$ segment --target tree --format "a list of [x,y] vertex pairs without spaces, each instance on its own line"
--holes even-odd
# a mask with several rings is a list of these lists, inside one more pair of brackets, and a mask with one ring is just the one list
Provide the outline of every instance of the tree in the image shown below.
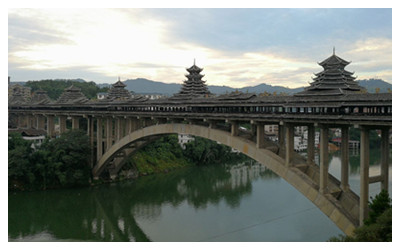
[[41,189],[65,187],[88,185],[91,175],[91,170],[89,164],[90,146],[89,139],[85,132],[80,130],[72,130],[63,134],[58,138],[51,140],[47,138],[42,145],[34,150],[31,146],[31,142],[24,140],[19,134],[9,134],[8,154],[9,158],[8,167],[9,189],[16,189],[20,190],[29,189]]
[[40,89],[46,91],[50,99],[56,100],[62,93],[66,88],[72,85],[76,86],[76,87],[80,88],[83,94],[90,99],[96,97],[97,93],[102,92],[107,92],[109,88],[100,88],[93,82],[85,82],[73,80],[43,80],[39,81],[27,81],[26,86],[31,88],[32,92],[34,92]]
[[364,221],[364,225],[360,227],[355,229],[354,236],[346,236],[340,235],[337,237],[333,237],[328,241],[360,241],[364,242],[369,241],[377,242],[386,241],[392,241],[392,209],[391,200],[389,194],[386,190],[382,190],[379,194],[375,196],[369,204],[370,211],[369,212],[368,218]]
[[31,142],[23,139],[21,135],[17,133],[10,133],[8,139],[8,173],[9,187],[14,188],[19,188],[25,184],[30,186],[34,183],[35,177],[31,170],[31,158],[33,150],[31,146]]
[[43,144],[42,149],[43,150],[52,154],[47,155],[47,160],[45,164],[47,164],[47,174],[50,175],[54,185],[67,186],[86,185],[91,175],[89,164],[90,146],[89,139],[85,132],[81,130],[70,130],[54,140],[50,140]]

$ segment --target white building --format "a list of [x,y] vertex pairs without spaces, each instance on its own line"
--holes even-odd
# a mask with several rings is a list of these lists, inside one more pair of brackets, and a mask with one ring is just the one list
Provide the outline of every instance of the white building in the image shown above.
[[97,93],[97,99],[102,100],[100,99],[105,99],[108,95],[108,93],[104,92],[99,92],[101,93]]
[[194,140],[194,137],[190,136],[191,135],[182,134],[178,134],[178,142],[182,149],[185,149],[186,146],[184,145],[187,143]]

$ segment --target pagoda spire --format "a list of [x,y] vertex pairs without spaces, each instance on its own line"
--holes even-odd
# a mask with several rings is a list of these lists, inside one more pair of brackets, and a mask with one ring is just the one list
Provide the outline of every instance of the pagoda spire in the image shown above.
[[335,55],[335,46],[333,46],[333,55]]

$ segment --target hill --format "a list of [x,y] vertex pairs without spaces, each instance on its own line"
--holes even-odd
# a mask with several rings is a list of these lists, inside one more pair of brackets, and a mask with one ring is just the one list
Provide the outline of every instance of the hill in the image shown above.
[[373,93],[375,93],[377,88],[379,88],[379,91],[382,93],[387,93],[389,88],[391,91],[392,89],[392,84],[390,84],[380,79],[369,79],[367,80],[360,80],[359,83],[362,86],[366,88],[368,92]]
[[[174,94],[174,93],[178,93],[181,87],[181,84],[173,83],[166,83],[148,80],[143,78],[138,78],[136,79],[129,79],[124,82],[127,86],[126,88],[129,90],[139,94],[146,94],[151,93],[158,94],[162,94],[170,96]],[[293,94],[302,91],[305,87],[293,88],[288,88],[280,86],[274,86],[264,83],[249,87],[238,88],[234,88],[226,86],[222,86],[208,85],[208,87],[212,93],[219,95],[219,94],[223,94],[238,90],[245,93],[247,92],[252,93],[261,93],[265,92],[272,93],[281,93]],[[370,79],[368,80],[360,80],[359,84],[367,89],[367,91],[371,93],[375,93],[377,87],[380,89],[380,92],[384,93],[388,91],[388,89],[392,89],[392,85],[382,80],[376,79]]]
[[[127,85],[128,90],[138,94],[160,94],[170,96],[180,91],[182,85],[177,83],[167,83],[149,80],[142,78],[135,79],[129,79],[123,82]],[[274,86],[264,83],[262,83],[254,86],[239,88],[234,88],[227,86],[223,86],[207,85],[211,92],[218,95],[232,92],[237,90],[246,93],[257,93],[257,94],[265,92],[272,93],[276,92],[277,94],[282,93],[286,93],[290,95],[302,91],[305,87],[293,88],[288,88],[281,86]],[[378,87],[381,93],[385,93],[392,89],[392,85],[380,79],[369,79],[367,80],[359,80],[359,84],[367,89],[368,92],[375,93]],[[86,82],[81,79],[76,79],[72,80],[44,80],[38,82],[49,81],[48,82],[63,82],[75,82],[76,85],[81,87],[86,85],[88,83],[92,86],[93,82]],[[101,83],[103,84],[96,84],[97,87],[101,89],[105,93],[112,84]],[[39,81],[29,81],[28,87],[33,82],[37,82]],[[20,84],[27,84],[23,82],[18,82]],[[92,97],[93,93],[88,96]],[[13,84],[17,82],[9,82]],[[47,87],[51,89],[51,85]],[[63,91],[61,90],[57,96]],[[98,93],[101,90],[97,90]]]

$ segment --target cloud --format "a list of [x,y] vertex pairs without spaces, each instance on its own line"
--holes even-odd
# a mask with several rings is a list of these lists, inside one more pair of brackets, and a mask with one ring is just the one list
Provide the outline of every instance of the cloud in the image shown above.
[[391,9],[385,9],[31,9],[9,11],[9,74],[17,74],[11,77],[17,78],[42,75],[46,78],[50,75],[69,73],[87,79],[86,75],[101,83],[107,79],[143,77],[158,81],[179,82],[185,79],[185,67],[190,67],[194,58],[199,66],[204,68],[205,79],[208,84],[229,85],[236,87],[261,83],[294,87],[307,85],[313,75],[323,69],[315,62],[323,60],[332,54],[332,47],[336,46],[337,55],[354,62],[348,68],[361,77],[373,75],[382,76],[391,81]]
[[392,69],[392,40],[388,38],[376,37],[369,37],[371,38],[362,39],[355,42],[349,50],[345,52],[345,55],[353,61],[348,67],[354,69],[355,73],[360,78],[379,78],[389,82],[390,84],[392,81],[391,73]]
[[47,45],[56,43],[59,44],[72,44],[73,42],[62,30],[54,28],[50,25],[44,17],[39,16],[28,10],[25,9],[20,11],[13,11],[9,12],[8,21],[8,37],[9,51],[13,52],[17,50],[21,50],[28,49],[33,46],[42,45]]

